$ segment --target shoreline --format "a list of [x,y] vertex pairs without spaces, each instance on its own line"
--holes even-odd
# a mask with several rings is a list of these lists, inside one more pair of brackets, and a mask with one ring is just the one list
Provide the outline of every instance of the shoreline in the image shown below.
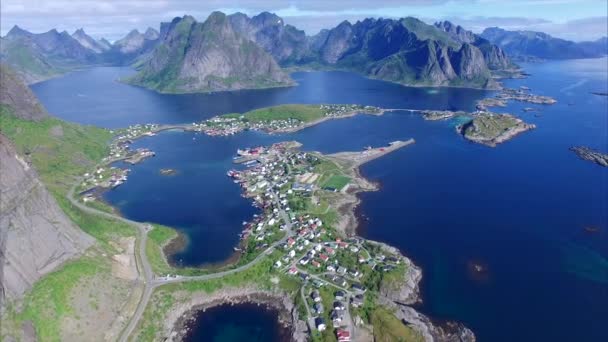
[[197,317],[208,309],[224,305],[237,305],[246,303],[262,305],[269,309],[275,310],[277,314],[277,321],[283,328],[288,330],[293,341],[302,342],[306,341],[307,334],[304,330],[305,323],[299,319],[296,307],[292,300],[286,293],[261,290],[251,287],[239,287],[235,288],[224,288],[210,294],[201,295],[195,296],[189,300],[179,305],[176,309],[170,310],[163,329],[164,335],[168,337],[166,341],[182,341],[190,329],[190,325]]

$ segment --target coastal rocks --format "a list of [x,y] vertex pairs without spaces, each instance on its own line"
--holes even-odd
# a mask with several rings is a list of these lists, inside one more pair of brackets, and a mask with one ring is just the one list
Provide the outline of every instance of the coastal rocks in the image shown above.
[[608,167],[608,154],[593,150],[587,147],[581,146],[574,146],[569,149],[578,155],[579,158],[593,162],[601,166]]
[[224,288],[210,294],[206,293],[197,293],[193,295],[183,293],[183,295],[186,300],[178,304],[171,310],[165,320],[164,329],[164,341],[181,341],[187,330],[187,325],[195,316],[199,312],[218,305],[229,303],[237,304],[242,303],[256,303],[269,306],[279,311],[279,322],[292,330],[292,341],[301,342],[307,341],[308,335],[306,324],[299,319],[297,311],[292,299],[287,294],[280,292],[260,290],[253,287],[242,287],[240,288]]
[[381,296],[393,302],[410,305],[421,302],[419,284],[422,278],[422,272],[421,268],[417,266],[408,258],[402,255],[399,250],[391,246],[382,243],[366,240],[371,243],[380,246],[385,253],[400,255],[405,265],[405,270],[402,282],[395,284],[390,284],[385,282],[381,282],[379,291]]
[[14,71],[4,64],[0,64],[0,77],[2,81],[0,83],[0,105],[5,105],[10,107],[13,114],[18,117],[27,120],[39,121],[48,116],[48,114],[32,92],[21,80]]
[[509,140],[521,133],[536,128],[535,124],[527,124],[520,119],[508,114],[500,114],[486,112],[475,115],[474,119],[462,125],[459,125],[455,130],[468,140],[491,147],[495,147],[499,144]]
[[177,170],[169,168],[164,168],[160,170],[159,173],[164,176],[172,176],[177,174]]
[[10,299],[19,298],[32,286],[34,282],[66,261],[79,255],[95,241],[73,224],[63,212],[38,178],[36,173],[22,156],[18,155],[13,145],[7,138],[0,134],[0,187],[2,191],[0,198],[0,264],[1,286],[0,300],[4,296]]
[[449,322],[441,326],[435,324],[426,316],[420,313],[411,307],[394,303],[385,303],[394,308],[396,317],[407,323],[413,328],[420,333],[426,342],[475,342],[476,340],[475,336],[471,330],[459,323]]

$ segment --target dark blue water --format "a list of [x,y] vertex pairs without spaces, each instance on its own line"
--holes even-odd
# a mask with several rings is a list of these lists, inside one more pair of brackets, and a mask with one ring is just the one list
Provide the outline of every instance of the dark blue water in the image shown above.
[[255,304],[245,303],[243,304],[233,305],[227,304],[213,307],[197,314],[195,322],[190,327],[188,334],[184,337],[184,341],[199,342],[267,342],[271,341],[278,342],[285,342],[290,341],[290,334],[289,329],[284,328],[278,323],[277,318],[278,313],[274,310],[265,308]]
[[[363,166],[362,174],[381,184],[381,191],[362,195],[363,236],[394,244],[424,269],[422,310],[433,317],[460,320],[472,328],[481,341],[546,340],[605,341],[608,335],[602,324],[608,316],[608,170],[579,159],[567,148],[579,144],[608,151],[608,99],[589,92],[607,90],[607,59],[526,65],[526,70],[534,75],[528,79],[507,81],[511,86],[528,85],[534,93],[554,96],[559,103],[543,108],[540,117],[520,111],[529,104],[513,104],[502,110],[516,114],[539,127],[493,149],[467,142],[454,132],[453,122],[427,122],[408,112],[391,112],[381,117],[358,116],[351,119],[330,121],[291,135],[277,136],[249,133],[223,138],[172,132],[141,140],[136,145],[151,147],[158,156],[134,167],[128,182],[106,196],[128,217],[180,227],[192,239],[187,249],[177,257],[188,266],[224,260],[236,243],[242,222],[255,213],[249,202],[239,197],[239,189],[224,174],[231,167],[230,158],[237,148],[291,139],[304,143],[304,149],[328,152],[359,150],[364,146],[383,144],[396,139],[416,138],[416,144]],[[111,82],[123,69],[99,68],[39,84],[34,89],[51,111],[64,119],[113,127],[135,122],[189,122],[220,112],[242,111],[261,106],[289,102],[310,103],[325,102],[370,104],[393,108],[444,108],[470,110],[485,92],[461,89],[408,88],[343,73],[295,73],[300,85],[294,88],[206,95],[162,95]],[[63,92],[70,94],[89,91],[93,94],[113,93],[105,101],[110,113],[78,96],[81,105],[76,109],[68,100],[56,98]],[[481,279],[470,272],[471,261],[483,264],[488,270]],[[159,168],[176,168],[180,172],[172,178],[158,175]],[[592,234],[584,232],[584,226],[599,226],[602,231]]]
[[357,103],[382,106],[386,108],[470,108],[472,98],[481,96],[484,92],[475,90],[460,89],[456,91],[447,89],[407,88],[394,84],[366,79],[355,74],[339,72],[294,73],[291,77],[300,84],[296,87],[259,90],[249,90],[203,94],[186,94],[176,95],[160,94],[141,88],[126,85],[116,81],[133,73],[130,68],[108,67],[75,72],[59,78],[33,85],[32,89],[43,101],[48,110],[66,120],[112,128],[126,126],[139,123],[184,123],[201,120],[219,114],[234,112],[244,112],[252,109],[286,103]]

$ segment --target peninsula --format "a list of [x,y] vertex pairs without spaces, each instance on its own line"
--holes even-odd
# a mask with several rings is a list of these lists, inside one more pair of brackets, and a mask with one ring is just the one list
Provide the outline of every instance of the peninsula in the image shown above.
[[[136,315],[132,318],[123,335],[145,340],[181,336],[189,318],[200,309],[228,302],[254,301],[271,304],[282,312],[283,321],[288,320],[295,340],[305,340],[308,335],[314,340],[341,340],[345,337],[366,336],[380,339],[407,338],[425,339],[457,333],[473,336],[469,330],[459,325],[456,329],[437,326],[407,305],[418,302],[418,283],[421,277],[421,270],[394,248],[356,237],[357,219],[353,211],[359,203],[358,192],[377,190],[377,186],[363,178],[358,171],[360,165],[414,143],[410,140],[392,142],[386,146],[326,155],[316,152],[302,152],[298,142],[285,142],[266,147],[238,150],[236,155],[247,160],[245,170],[231,170],[227,173],[262,212],[244,225],[236,261],[216,269],[177,268],[168,263],[167,247],[180,236],[167,227],[146,227],[142,228],[150,238],[140,259],[150,261],[151,273]],[[261,109],[242,114],[221,116],[208,120],[215,124],[192,125],[188,130],[214,135],[224,134],[238,126],[231,134],[247,129],[258,129],[270,133],[292,131],[326,120],[351,116],[361,112],[376,115],[384,113],[381,108],[353,105],[288,105]],[[129,146],[137,138],[153,135],[170,127],[148,124],[115,131],[116,137],[111,144],[110,153],[90,179],[79,185],[82,201],[91,206],[90,185],[113,183],[118,170],[108,167],[114,162],[132,156]],[[386,332],[372,327],[388,322],[399,328],[394,332]],[[170,297],[172,305],[167,306],[159,303]],[[98,204],[90,209],[106,209]]]

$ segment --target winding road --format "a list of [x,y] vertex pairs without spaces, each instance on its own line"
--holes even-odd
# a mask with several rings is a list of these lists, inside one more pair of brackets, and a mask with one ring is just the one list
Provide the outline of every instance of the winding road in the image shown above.
[[134,314],[130,319],[126,327],[122,331],[118,341],[124,342],[127,341],[135,329],[142,316],[155,288],[164,284],[177,283],[191,281],[202,281],[220,278],[229,275],[247,270],[261,261],[266,255],[271,254],[275,247],[280,244],[285,242],[293,233],[291,221],[287,213],[281,207],[278,202],[278,195],[273,193],[273,198],[281,216],[285,222],[286,233],[284,237],[270,245],[265,251],[260,254],[250,262],[236,268],[215,273],[197,276],[178,276],[174,278],[156,278],[146,255],[146,245],[148,228],[148,224],[131,220],[84,205],[74,198],[74,193],[76,188],[85,178],[80,178],[69,190],[67,197],[71,204],[83,211],[90,214],[102,216],[106,218],[119,221],[133,226],[137,228],[139,235],[137,243],[139,247],[136,254],[137,266],[140,277],[140,281],[143,274],[143,291]]

